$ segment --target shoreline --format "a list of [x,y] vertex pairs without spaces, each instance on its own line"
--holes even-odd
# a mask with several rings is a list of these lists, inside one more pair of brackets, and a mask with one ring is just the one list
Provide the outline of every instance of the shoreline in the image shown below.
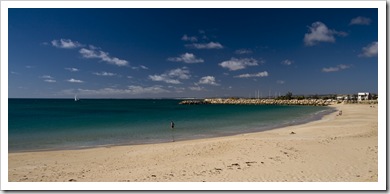
[[330,106],[343,111],[343,115],[337,116],[337,112],[325,115],[322,119],[303,124],[284,127],[266,131],[241,134],[230,136],[154,144],[112,146],[75,150],[64,150],[12,153],[8,153],[9,169],[9,181],[46,181],[50,182],[55,181],[65,182],[72,181],[88,182],[92,181],[169,182],[186,182],[219,181],[249,182],[258,181],[265,182],[272,181],[276,182],[289,181],[363,181],[374,182],[378,180],[378,132],[378,110],[377,106],[341,104]]
[[[273,130],[286,127],[300,125],[321,120],[325,116],[337,112],[336,108],[332,107],[326,110],[322,110],[305,116],[305,118],[301,118],[297,120],[289,121],[288,123],[272,125],[260,127],[250,130],[251,131],[239,132],[240,131],[235,132],[212,134],[204,135],[204,137],[197,137],[191,138],[189,137],[178,139],[177,138],[175,142],[189,141],[194,140],[199,140],[213,138],[226,137],[246,134],[257,133]],[[159,141],[161,142],[156,141],[156,142],[132,143],[117,143],[101,145],[94,145],[82,147],[66,147],[46,149],[24,150],[9,150],[8,153],[20,153],[41,152],[57,151],[76,150],[84,150],[89,149],[109,147],[126,146],[148,145],[168,143],[173,143],[170,141]],[[284,104],[279,106],[285,106]]]

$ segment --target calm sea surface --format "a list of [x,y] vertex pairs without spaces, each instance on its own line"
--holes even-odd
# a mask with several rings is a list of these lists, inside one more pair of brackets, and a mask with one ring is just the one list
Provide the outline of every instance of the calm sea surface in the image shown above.
[[[9,99],[9,124],[8,128],[9,152],[41,150],[66,149],[75,149],[102,146],[128,144],[137,144],[171,142],[173,137],[177,141],[181,140],[223,136],[251,132],[263,131],[282,126],[301,123],[321,118],[325,114],[329,113],[334,110],[328,107],[296,106],[250,105],[179,105],[180,100],[161,100],[143,99],[137,100],[83,99],[76,102],[72,99]],[[175,122],[175,129],[171,131],[170,124],[171,120]]]

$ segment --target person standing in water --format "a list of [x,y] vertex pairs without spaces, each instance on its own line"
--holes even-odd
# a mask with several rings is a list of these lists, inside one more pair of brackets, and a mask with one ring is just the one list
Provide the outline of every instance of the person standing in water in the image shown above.
[[172,120],[171,122],[170,126],[171,124],[172,136],[172,141],[175,142],[174,137],[174,128],[175,124]]
[[174,129],[174,125],[175,125],[173,121],[171,121],[171,129]]

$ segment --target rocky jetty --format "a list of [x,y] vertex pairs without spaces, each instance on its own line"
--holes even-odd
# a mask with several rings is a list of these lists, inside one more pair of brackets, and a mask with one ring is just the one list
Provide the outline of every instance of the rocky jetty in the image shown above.
[[300,100],[296,99],[287,100],[265,99],[255,99],[235,98],[212,98],[214,99],[195,100],[186,100],[179,103],[182,104],[244,104],[265,105],[297,105],[318,106],[326,106],[332,104],[332,101],[319,99],[304,99]]
[[210,104],[210,102],[203,100],[185,100],[183,101],[182,101],[178,104],[184,104],[193,105],[206,104]]

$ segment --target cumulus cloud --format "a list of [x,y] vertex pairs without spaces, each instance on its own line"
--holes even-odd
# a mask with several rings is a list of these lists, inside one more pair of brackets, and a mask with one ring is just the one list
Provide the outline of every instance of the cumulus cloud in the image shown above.
[[80,70],[76,68],[64,68],[67,70],[72,72],[76,72]]
[[334,67],[330,67],[324,68],[323,67],[322,72],[328,73],[331,72],[335,72],[350,68],[351,66],[349,65],[341,64]]
[[333,30],[329,29],[324,23],[320,22],[314,22],[309,29],[310,32],[305,34],[304,39],[304,41],[305,45],[310,46],[312,46],[320,42],[331,42],[331,43],[335,42],[335,38],[334,35],[345,36],[348,34],[344,32],[340,32]]
[[157,86],[145,87],[132,85],[127,87],[129,88],[127,89],[130,93],[135,94],[152,93],[154,94],[167,92],[169,91],[165,89],[164,90],[162,86]]
[[[111,57],[108,53],[103,51],[98,47],[91,45],[90,45],[86,48],[80,48],[79,53],[85,58],[96,58],[101,60],[110,64],[113,64],[119,66],[127,66],[128,62],[128,61],[115,57]],[[69,49],[81,47],[85,47],[85,46],[76,41],[73,41],[69,39],[62,39],[58,40],[55,40],[51,41],[52,46],[59,48]],[[68,68],[67,69],[67,70],[72,71],[72,69]]]
[[378,42],[373,42],[371,43],[365,47],[362,48],[362,53],[358,56],[363,57],[373,57],[377,56],[378,52]]
[[76,48],[84,46],[83,45],[76,41],[73,41],[69,39],[61,39],[59,40],[52,40],[51,42],[52,46],[59,48],[67,49],[71,49]]
[[253,74],[243,74],[236,76],[233,77],[240,78],[244,78],[259,77],[266,77],[268,76],[268,72],[266,71],[262,71],[264,72],[261,72]]
[[253,51],[249,49],[239,49],[235,51],[235,54],[249,54],[253,53]]
[[153,81],[158,81],[167,83],[172,84],[181,84],[180,80],[178,79],[186,80],[184,79],[188,79],[191,77],[190,74],[189,70],[185,67],[181,68],[179,68],[167,71],[165,73],[158,75],[151,75],[147,76]]
[[294,62],[291,60],[287,59],[282,61],[281,60],[281,64],[286,65],[290,65]]
[[107,72],[102,72],[100,73],[96,72],[92,74],[95,74],[93,75],[102,76],[115,76],[118,74]]
[[166,60],[176,62],[193,63],[203,63],[204,61],[204,60],[200,58],[195,58],[197,57],[193,54],[191,53],[185,53],[183,54],[179,56],[181,57],[171,57]]
[[148,70],[149,68],[147,66],[141,65],[139,66],[132,66],[131,68],[135,70],[144,69],[144,70]]
[[171,84],[181,84],[181,82],[179,80],[175,79],[162,75],[149,75],[149,79],[151,79],[153,81],[159,81]]
[[[161,86],[155,86],[145,87],[133,85],[131,85],[124,89],[110,88],[104,88],[95,90],[85,89],[79,89],[78,88],[77,93],[81,95],[105,96],[118,95],[128,95],[149,94],[157,94],[161,93],[170,92]],[[61,93],[66,94],[70,94],[70,95],[75,92],[72,91],[65,90]]]
[[181,38],[181,40],[185,41],[189,41],[194,42],[198,41],[197,37],[195,36],[187,36],[186,34],[182,36],[184,37]]
[[215,77],[211,76],[206,76],[204,77],[203,77],[199,80],[198,84],[202,84],[211,85],[217,86],[220,84],[216,83]]
[[234,71],[242,69],[244,69],[249,66],[256,66],[260,64],[264,63],[264,61],[258,61],[252,58],[242,58],[244,59],[231,58],[230,60],[219,63],[219,66],[229,69],[230,71]]
[[200,43],[186,44],[185,46],[189,48],[204,49],[220,49],[225,48],[220,43],[216,42],[212,42],[208,43]]
[[280,84],[284,84],[286,82],[282,80],[277,80],[277,82],[275,83]]
[[93,49],[89,49],[83,48],[79,50],[79,53],[85,58],[96,58],[108,63],[111,64],[119,66],[127,66],[128,62],[129,61],[124,60],[114,57],[109,56],[109,53],[99,50]]
[[359,16],[355,18],[354,18],[351,20],[349,25],[370,25],[371,21],[371,19],[366,17]]
[[205,89],[203,87],[199,86],[193,86],[189,87],[190,90],[195,91],[202,91]]
[[140,68],[143,69],[148,70],[149,68],[143,65],[140,65]]
[[166,86],[170,89],[173,89],[170,91],[173,91],[177,93],[183,93],[186,89],[183,87],[179,87],[168,85],[170,86]]
[[47,79],[54,79],[52,76],[48,75],[42,75],[44,76],[40,76],[40,78]]
[[39,76],[39,78],[43,79],[44,82],[53,83],[57,82],[56,81],[52,76],[48,75],[42,75],[44,76]]
[[83,81],[81,80],[79,80],[71,78],[71,79],[65,81],[72,83],[83,83]]
[[176,77],[180,79],[189,79],[190,77],[189,70],[185,67],[181,68],[179,68],[168,71],[167,75],[168,74],[171,77]]

